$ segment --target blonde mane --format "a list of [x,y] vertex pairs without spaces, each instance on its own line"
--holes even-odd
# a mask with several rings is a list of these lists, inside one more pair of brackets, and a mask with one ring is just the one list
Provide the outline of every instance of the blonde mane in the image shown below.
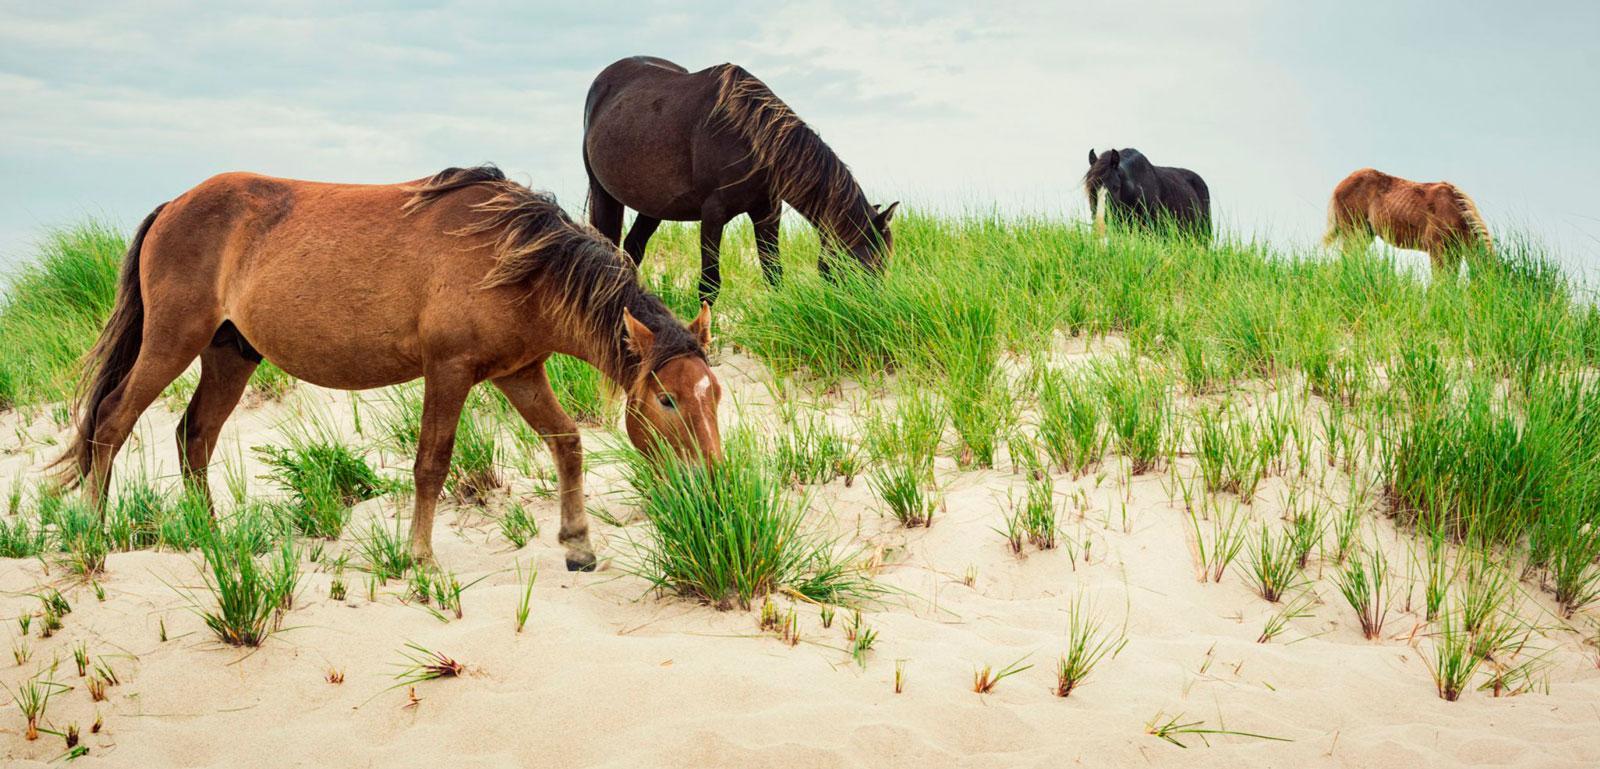
[[[732,131],[749,143],[754,167],[751,173],[766,172],[774,195],[808,216],[831,222],[840,221],[855,206],[865,206],[865,196],[846,165],[798,115],[760,80],[738,65],[726,64],[717,68],[718,89],[716,101],[711,110],[711,120],[717,125]],[[834,232],[834,236],[844,236],[850,233]]]
[[[411,195],[401,208],[407,216],[459,189],[474,188],[488,190],[492,196],[471,206],[482,217],[449,233],[458,236],[491,235],[496,264],[479,283],[483,288],[537,284],[543,296],[558,298],[557,322],[570,332],[581,333],[601,342],[598,366],[617,382],[629,387],[641,372],[649,372],[670,359],[688,354],[706,355],[692,336],[659,299],[640,287],[635,266],[624,254],[591,227],[573,221],[549,193],[538,192],[506,178],[498,168],[490,165],[464,169],[452,167],[407,188]],[[649,360],[639,360],[623,337],[623,315],[625,308],[656,334]]]

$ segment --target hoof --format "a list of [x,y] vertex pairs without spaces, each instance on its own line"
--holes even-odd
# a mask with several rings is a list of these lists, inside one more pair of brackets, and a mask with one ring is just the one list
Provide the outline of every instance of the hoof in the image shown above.
[[566,564],[568,571],[579,572],[593,572],[596,568],[596,558],[593,553],[585,551],[578,552],[569,552],[566,558]]

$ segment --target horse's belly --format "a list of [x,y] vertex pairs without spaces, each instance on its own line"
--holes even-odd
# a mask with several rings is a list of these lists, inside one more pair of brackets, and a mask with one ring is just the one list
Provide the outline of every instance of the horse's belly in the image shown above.
[[657,114],[649,104],[639,105],[624,100],[607,106],[596,117],[585,137],[585,148],[590,170],[603,189],[625,206],[653,217],[671,220],[691,220],[700,218],[701,201],[694,190],[692,159],[689,149],[692,127],[683,124],[672,115]]
[[286,288],[259,288],[229,302],[229,316],[241,334],[262,357],[297,378],[324,387],[352,390],[379,387],[408,381],[421,375],[422,365],[417,329],[418,304],[413,297],[390,295],[388,302],[378,298],[384,294],[365,290],[357,283],[332,281],[303,275],[301,281],[272,284]]

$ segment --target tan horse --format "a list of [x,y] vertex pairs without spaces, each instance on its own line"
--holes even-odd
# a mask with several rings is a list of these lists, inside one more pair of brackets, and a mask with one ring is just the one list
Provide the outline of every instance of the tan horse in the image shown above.
[[424,377],[424,407],[416,462],[411,547],[417,558],[432,559],[431,520],[449,466],[458,420],[471,387],[488,379],[547,442],[557,462],[562,518],[560,533],[569,569],[593,569],[582,487],[582,452],[576,425],[558,405],[543,364],[557,351],[592,363],[627,394],[627,434],[642,451],[664,444],[684,459],[713,462],[722,454],[716,417],[721,389],[707,363],[708,308],[687,327],[639,285],[632,262],[592,229],[573,223],[550,197],[509,181],[496,168],[449,169],[427,179],[400,185],[339,185],[235,173],[216,176],[152,212],[139,227],[124,260],[114,312],[87,360],[86,387],[77,404],[78,435],[60,460],[71,480],[84,482],[86,499],[103,511],[112,461],[143,410],[199,356],[201,379],[177,430],[184,478],[205,491],[205,469],[224,423],[263,357],[299,379],[327,387],[359,391]]
[[1448,182],[1420,183],[1389,175],[1370,168],[1364,168],[1351,174],[1337,185],[1328,207],[1328,229],[1323,242],[1329,246],[1352,240],[1362,246],[1368,245],[1376,235],[1395,247],[1428,251],[1436,275],[1442,272],[1453,275],[1458,271],[1463,250],[1474,248],[1492,253],[1493,245],[1489,230],[1470,197]]

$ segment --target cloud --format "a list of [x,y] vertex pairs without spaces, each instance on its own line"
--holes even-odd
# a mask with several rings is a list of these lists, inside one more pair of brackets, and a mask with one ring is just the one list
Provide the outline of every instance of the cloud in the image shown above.
[[213,172],[240,169],[327,180],[384,181],[419,176],[442,167],[491,160],[580,206],[586,186],[579,155],[582,99],[592,76],[614,59],[647,52],[696,68],[736,60],[763,78],[826,137],[877,200],[896,196],[923,207],[1082,212],[1078,183],[1089,147],[1137,146],[1160,163],[1189,166],[1208,178],[1221,218],[1241,227],[1305,241],[1316,235],[1327,190],[1350,169],[1374,164],[1422,179],[1448,177],[1471,190],[1492,221],[1523,221],[1594,256],[1596,195],[1583,180],[1600,175],[1600,152],[1585,134],[1598,108],[1575,94],[1600,90],[1584,37],[1585,5],[1551,9],[1537,25],[1518,10],[1486,3],[1444,18],[1365,0],[1331,9],[1295,9],[1258,1],[1199,5],[1161,2],[1019,3],[811,3],[727,8],[711,2],[538,4],[487,1],[209,4],[161,1],[132,5],[34,4],[0,10],[0,245],[0,260],[22,254],[39,226],[103,210],[124,224]]

